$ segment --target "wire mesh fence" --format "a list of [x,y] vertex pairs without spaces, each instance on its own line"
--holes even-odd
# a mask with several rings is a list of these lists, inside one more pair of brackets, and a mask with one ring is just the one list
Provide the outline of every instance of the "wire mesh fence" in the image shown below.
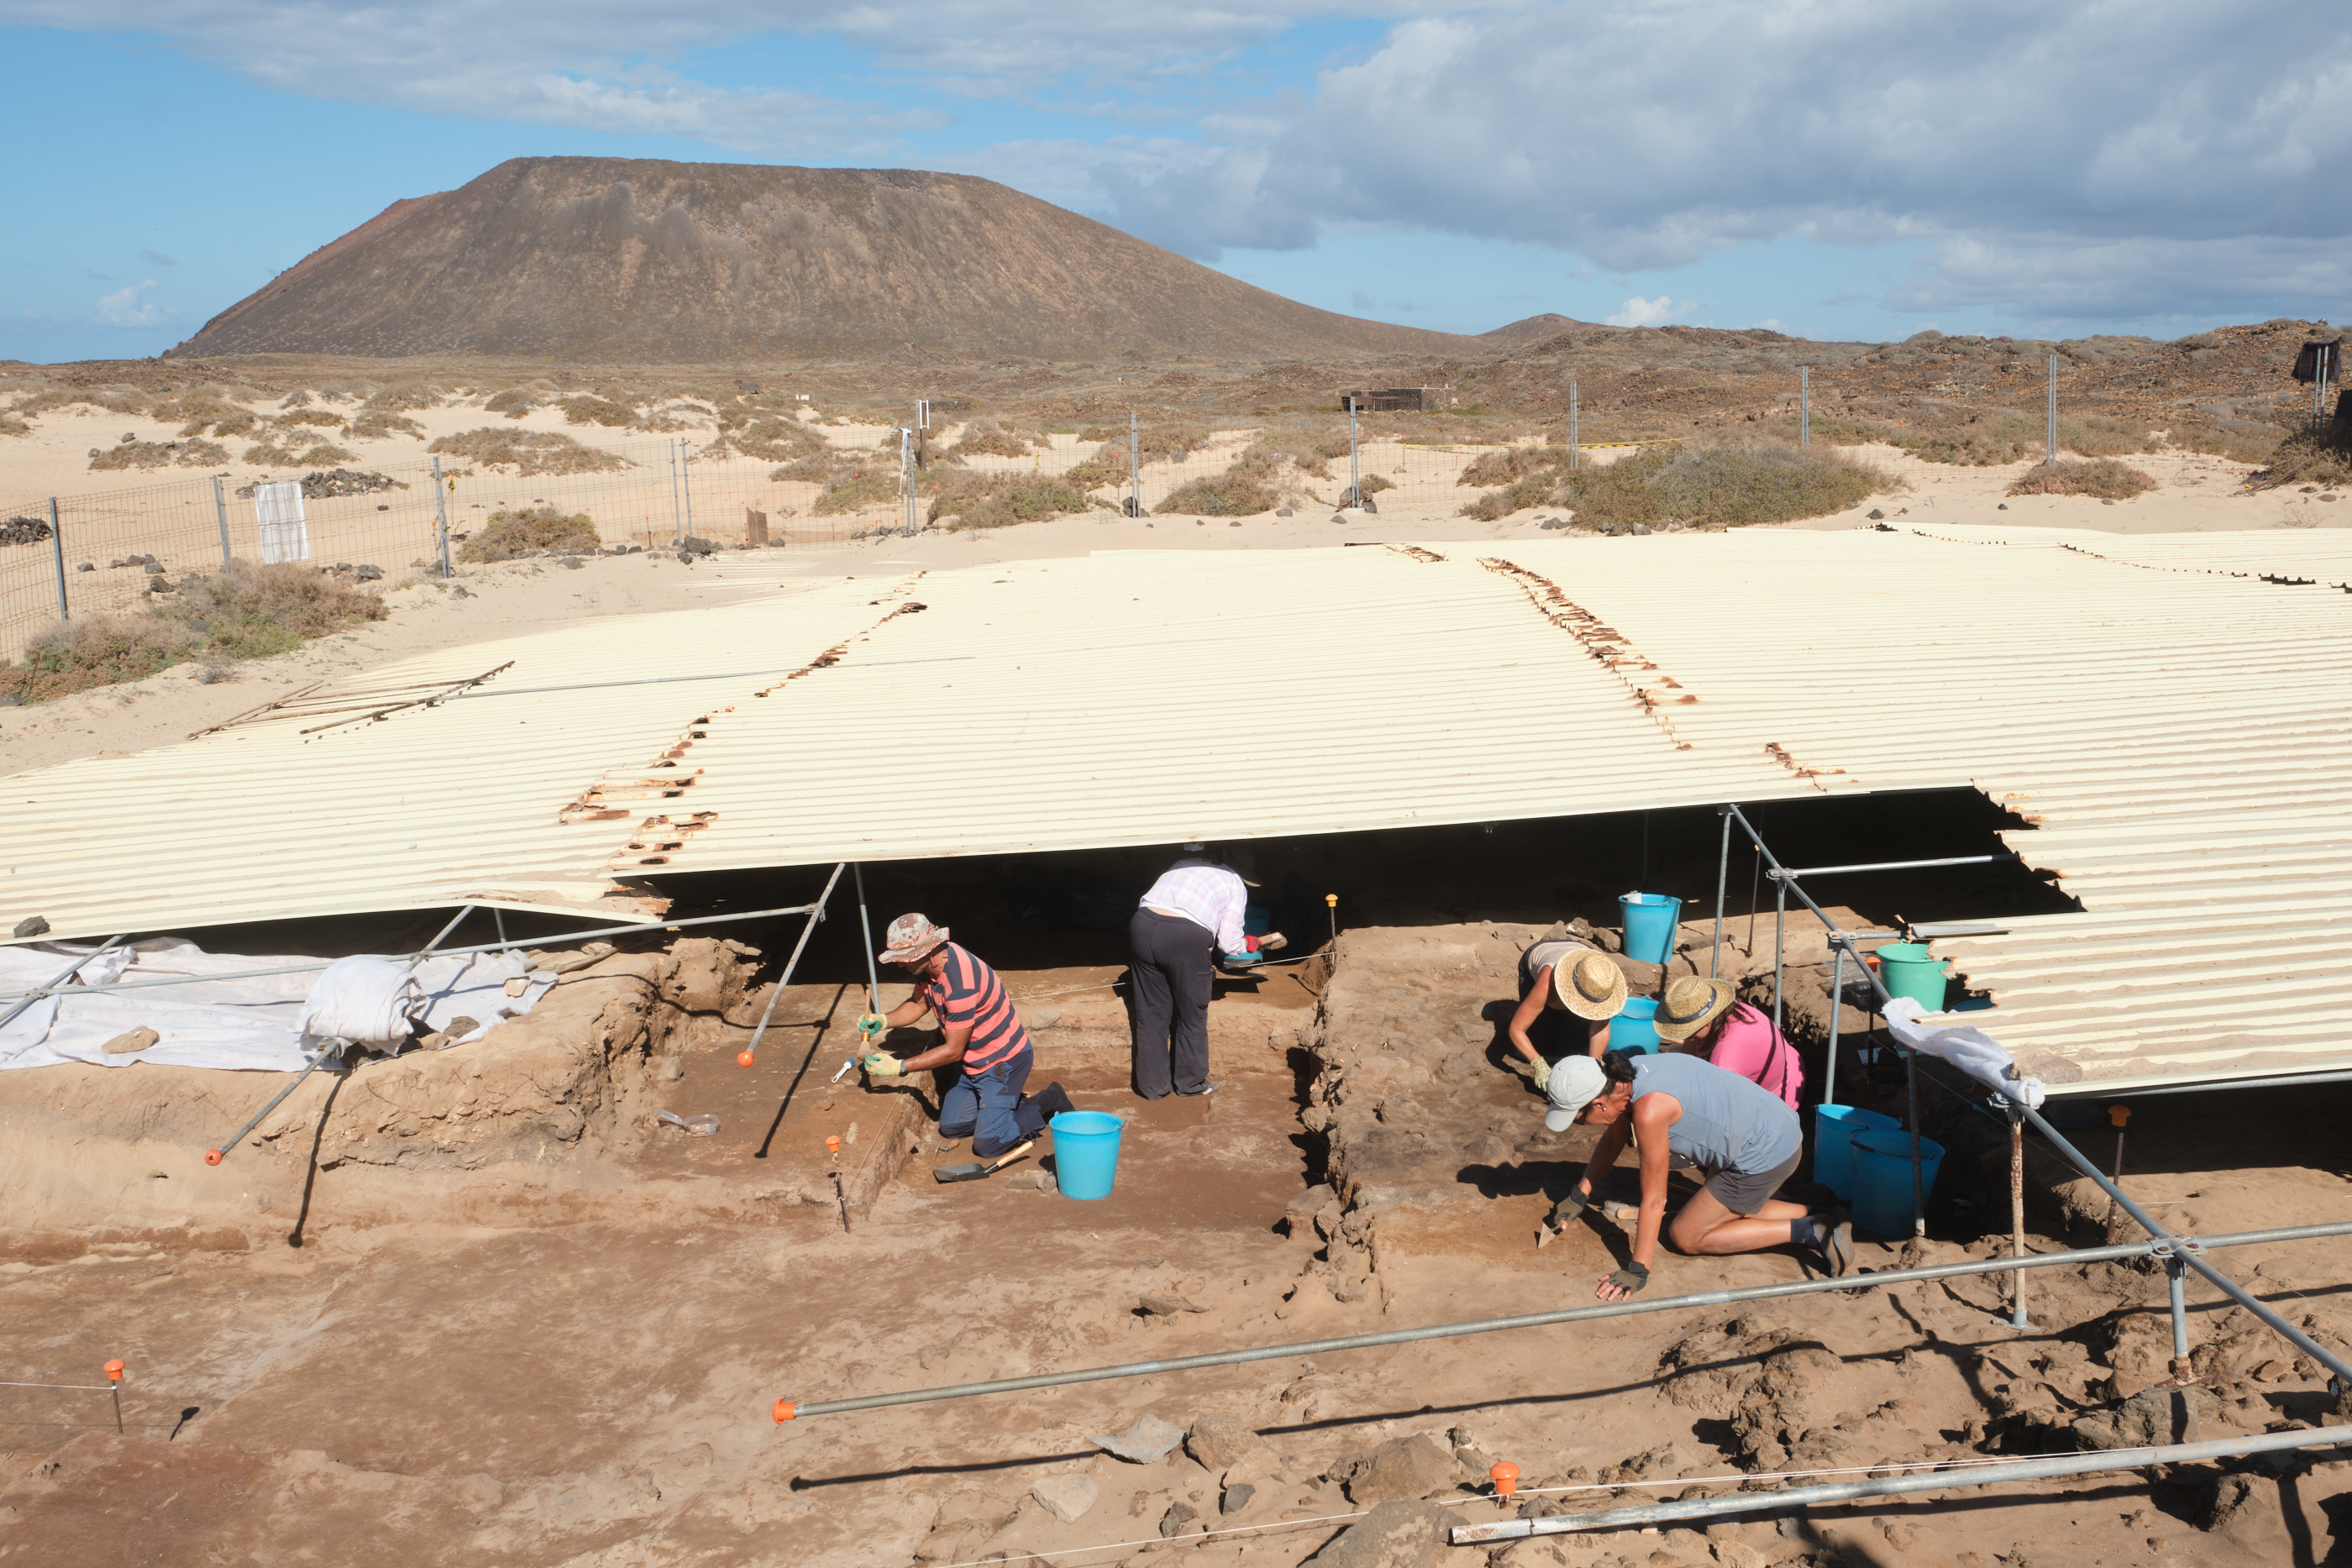
[[[519,518],[587,519],[560,530],[563,551],[675,549],[696,538],[720,548],[791,548],[837,543],[889,529],[982,527],[1082,511],[1229,518],[1356,505],[1448,516],[1479,490],[1463,486],[1465,467],[1493,445],[1363,428],[1351,447],[1347,418],[1328,417],[1272,424],[1213,419],[1142,421],[1129,428],[1020,432],[952,445],[929,431],[928,446],[878,425],[824,430],[823,451],[784,461],[708,436],[498,450],[365,464],[267,481],[220,474],[83,495],[32,497],[0,510],[0,657],[20,658],[29,641],[61,620],[129,612],[170,592],[187,574],[222,570],[234,562],[299,561],[395,582],[510,554],[498,526]],[[299,485],[299,506],[278,505]]]

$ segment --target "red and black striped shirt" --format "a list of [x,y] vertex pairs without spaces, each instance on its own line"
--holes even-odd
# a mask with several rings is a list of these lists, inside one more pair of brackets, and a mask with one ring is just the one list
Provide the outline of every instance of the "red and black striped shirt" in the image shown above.
[[921,993],[944,1029],[970,1026],[971,1031],[961,1066],[966,1076],[977,1076],[1032,1044],[995,971],[959,945],[950,942],[943,948],[947,961],[937,976],[923,979]]

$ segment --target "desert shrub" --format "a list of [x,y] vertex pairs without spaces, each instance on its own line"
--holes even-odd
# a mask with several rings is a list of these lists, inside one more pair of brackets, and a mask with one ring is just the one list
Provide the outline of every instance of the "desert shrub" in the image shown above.
[[1114,442],[1106,442],[1094,453],[1066,472],[1063,476],[1066,481],[1083,489],[1126,486],[1129,476],[1129,455],[1126,441],[1123,437]]
[[528,413],[536,404],[537,400],[530,391],[520,388],[510,388],[494,393],[483,404],[485,411],[502,413],[510,418],[520,419]]
[[1075,432],[1081,442],[1102,443],[1115,440],[1124,442],[1128,433],[1127,424],[1097,423],[1081,426]]
[[2117,500],[2127,499],[2157,487],[2154,480],[2144,473],[2108,457],[2084,461],[2064,461],[2053,465],[2037,466],[2011,485],[2006,493],[2012,496],[2043,495],[2082,496]]
[[545,550],[585,553],[602,549],[601,539],[590,517],[584,513],[567,516],[555,507],[543,506],[512,512],[502,510],[492,513],[483,528],[461,543],[457,559],[475,564],[499,562]]
[[1273,484],[1280,467],[1280,458],[1254,447],[1245,452],[1221,475],[1194,479],[1180,486],[1152,510],[1157,514],[1189,513],[1203,516],[1239,517],[1269,511],[1279,504],[1280,495]]
[[279,414],[276,423],[286,427],[306,426],[336,429],[343,428],[347,422],[341,414],[323,409],[297,409]]
[[295,409],[308,407],[314,401],[310,392],[306,390],[298,389],[286,396],[280,402],[281,409]]
[[304,444],[299,439],[281,445],[275,435],[265,435],[262,439],[247,448],[243,460],[248,465],[268,468],[309,466],[331,466],[352,461],[355,455],[345,449],[327,443]]
[[857,510],[894,501],[899,494],[899,479],[896,466],[883,467],[871,465],[831,476],[812,507],[818,515],[831,515]]
[[165,609],[79,618],[34,636],[18,664],[0,663],[0,693],[37,703],[101,685],[140,679],[192,659],[216,660],[262,656],[285,651],[351,624],[383,618],[383,601],[303,564],[238,565],[220,574],[190,576],[180,584],[177,601]]
[[2331,486],[2352,485],[2352,423],[2333,420],[2318,426],[2292,433],[2279,442],[2251,482],[2258,487],[2270,488],[2290,484]]
[[1393,481],[1384,476],[1373,474],[1362,475],[1359,488],[1362,494],[1370,495],[1395,488]]
[[184,466],[211,466],[226,463],[230,458],[227,450],[215,443],[196,438],[165,443],[139,442],[124,443],[101,450],[89,461],[89,470],[95,472],[131,469],[152,469],[175,463]]
[[1260,430],[1247,451],[1277,460],[1287,459],[1305,473],[1325,479],[1333,477],[1328,462],[1347,455],[1350,446],[1346,430],[1299,426],[1276,426]]
[[422,437],[425,433],[424,427],[416,422],[400,414],[373,410],[362,410],[348,429],[348,434],[353,438],[367,440],[384,439],[395,436]]
[[183,436],[196,436],[219,424],[245,420],[249,429],[254,416],[231,403],[213,389],[207,388],[159,401],[151,412],[152,417],[163,423],[179,422],[183,426],[179,433]]
[[445,400],[441,393],[421,386],[380,389],[368,398],[363,406],[368,410],[383,413],[404,413],[439,407]]
[[944,478],[928,510],[927,520],[935,524],[946,518],[952,529],[985,528],[1040,520],[1087,510],[1091,505],[1083,490],[1061,477],[1041,475],[984,476],[954,473]]
[[774,469],[769,476],[772,482],[827,484],[836,474],[842,465],[842,459],[829,451],[820,451]]
[[482,427],[435,440],[428,447],[428,453],[461,456],[486,466],[512,466],[520,476],[611,471],[631,466],[616,455],[584,446],[568,435],[558,433]]
[[1770,442],[1728,442],[1648,447],[1612,464],[1581,467],[1569,474],[1553,499],[1574,508],[1579,523],[1652,524],[1678,521],[1728,528],[1829,515],[1853,507],[1886,483],[1879,472],[1841,455]]
[[[826,453],[824,441],[794,420],[765,415],[734,426],[706,449],[705,455],[719,456],[734,451],[756,459],[776,462],[791,462]],[[722,415],[722,428],[734,421]]]
[[590,423],[616,428],[628,426],[635,421],[635,411],[627,404],[593,395],[583,395],[562,400],[558,405],[564,413],[567,423],[574,424]]
[[0,436],[23,436],[30,434],[32,425],[12,414],[0,414]]
[[1485,452],[1467,465],[1457,478],[1456,485],[1484,487],[1514,485],[1529,477],[1547,473],[1566,463],[1566,450],[1544,446],[1515,445]]
[[[2100,415],[2062,416],[2059,426],[2060,447],[2087,457],[2110,457],[2129,455],[2159,451],[2165,443],[2152,434],[2145,422]],[[2046,423],[2040,433],[2046,452]]]
[[1021,434],[988,416],[980,416],[968,423],[950,453],[959,456],[983,455],[1016,456],[1029,455],[1030,444]]

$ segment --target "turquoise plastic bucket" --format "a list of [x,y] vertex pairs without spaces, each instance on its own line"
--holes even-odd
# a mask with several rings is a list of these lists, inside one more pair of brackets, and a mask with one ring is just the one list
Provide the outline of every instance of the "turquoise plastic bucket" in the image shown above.
[[1815,1107],[1815,1145],[1812,1171],[1813,1180],[1827,1186],[1842,1199],[1853,1198],[1853,1152],[1850,1140],[1854,1134],[1899,1128],[1897,1119],[1878,1113],[1850,1105],[1822,1104]]
[[1943,967],[1948,960],[1932,956],[1926,944],[1895,943],[1877,948],[1882,981],[1891,995],[1910,997],[1917,1000],[1925,1010],[1933,1013],[1943,1009],[1948,978]]
[[1609,1045],[1611,1049],[1633,1052],[1656,1052],[1660,1041],[1653,1020],[1658,1005],[1654,999],[1629,998],[1622,1009],[1610,1022]]
[[[1884,1239],[1907,1238],[1913,1234],[1913,1202],[1910,1134],[1898,1129],[1871,1129],[1852,1134],[1853,1181],[1852,1211],[1855,1225]],[[1919,1139],[1920,1170],[1919,1192],[1923,1203],[1931,1193],[1945,1150],[1941,1145],[1923,1136]]]
[[1123,1122],[1112,1113],[1091,1111],[1071,1111],[1051,1118],[1056,1180],[1061,1194],[1069,1198],[1086,1200],[1105,1198],[1112,1194]]
[[1677,927],[1681,899],[1660,894],[1632,893],[1620,897],[1625,956],[1643,963],[1664,963],[1669,955]]

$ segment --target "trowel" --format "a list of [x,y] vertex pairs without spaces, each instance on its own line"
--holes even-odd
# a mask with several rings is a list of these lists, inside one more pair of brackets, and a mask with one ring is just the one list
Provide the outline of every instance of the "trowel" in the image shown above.
[[988,1164],[970,1163],[933,1167],[935,1181],[942,1184],[963,1182],[982,1179],[1024,1157],[1034,1146],[1035,1140],[1032,1138]]

